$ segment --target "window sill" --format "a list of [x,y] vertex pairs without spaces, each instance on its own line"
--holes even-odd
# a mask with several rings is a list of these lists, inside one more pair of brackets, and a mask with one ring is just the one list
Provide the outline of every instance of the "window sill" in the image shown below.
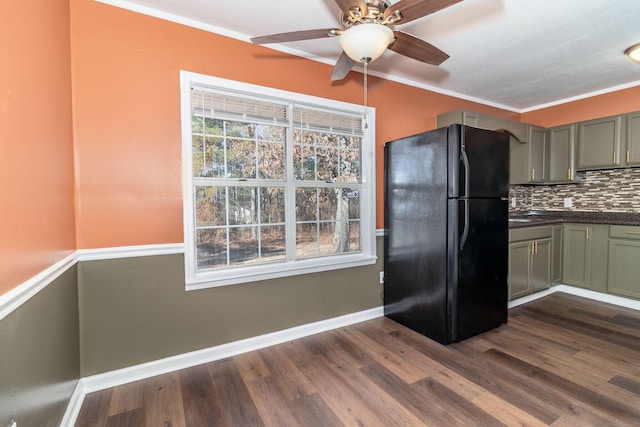
[[248,267],[239,267],[235,269],[226,269],[222,271],[214,271],[199,274],[192,278],[187,278],[186,285],[187,291],[252,282],[299,275],[309,274],[340,269],[358,267],[375,264],[377,257],[372,255],[364,254],[355,254],[353,255],[341,255],[337,257],[328,257],[297,261],[285,264],[271,264]]

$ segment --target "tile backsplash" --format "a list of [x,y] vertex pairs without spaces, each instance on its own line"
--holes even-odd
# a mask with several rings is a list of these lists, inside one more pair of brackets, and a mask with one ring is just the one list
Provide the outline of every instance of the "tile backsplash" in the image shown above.
[[[510,207],[511,211],[542,210],[565,210],[623,212],[633,212],[640,213],[640,169],[618,169],[614,170],[591,171],[579,173],[581,179],[579,183],[555,185],[535,186],[510,186],[510,201],[514,196],[516,199],[516,208]],[[564,208],[564,198],[572,197],[572,208]]]

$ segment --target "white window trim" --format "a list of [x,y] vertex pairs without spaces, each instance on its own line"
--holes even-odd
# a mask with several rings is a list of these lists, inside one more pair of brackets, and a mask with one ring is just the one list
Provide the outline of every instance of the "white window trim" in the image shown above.
[[[192,290],[236,284],[332,270],[370,265],[376,263],[376,238],[375,217],[376,199],[375,176],[375,108],[322,98],[224,79],[181,70],[180,76],[182,143],[183,216],[185,248],[185,272],[186,290]],[[362,183],[361,196],[362,206],[369,208],[361,210],[360,226],[362,251],[358,253],[328,256],[285,262],[238,267],[197,273],[195,265],[195,218],[192,193],[193,189],[191,123],[191,95],[190,90],[193,85],[223,88],[228,91],[235,91],[269,97],[285,99],[295,102],[320,106],[357,114],[365,113],[367,125],[363,136],[361,165]]]

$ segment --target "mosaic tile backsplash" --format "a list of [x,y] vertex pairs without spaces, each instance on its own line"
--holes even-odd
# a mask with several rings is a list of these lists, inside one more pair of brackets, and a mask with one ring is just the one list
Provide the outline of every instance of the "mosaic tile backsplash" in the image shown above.
[[[516,200],[516,208],[510,207],[510,211],[545,210],[619,212],[631,212],[640,213],[640,169],[618,169],[614,170],[591,171],[579,173],[582,182],[570,184],[538,186],[510,186],[510,202],[514,196]],[[572,208],[564,208],[564,198],[572,197]]]

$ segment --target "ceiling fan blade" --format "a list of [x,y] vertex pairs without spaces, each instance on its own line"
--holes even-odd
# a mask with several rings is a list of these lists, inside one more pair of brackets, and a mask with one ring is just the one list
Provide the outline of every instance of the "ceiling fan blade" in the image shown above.
[[368,14],[368,8],[366,2],[363,0],[334,0],[340,8],[345,15],[350,16],[356,20],[359,18],[356,12],[359,7],[359,12],[360,16],[364,16]]
[[395,41],[389,47],[389,49],[397,53],[425,63],[437,66],[449,58],[449,55],[432,45],[409,34],[399,31],[394,31]]
[[400,1],[388,7],[385,11],[384,18],[387,19],[395,13],[399,13],[399,19],[390,21],[394,24],[406,23],[443,9],[463,0],[400,0]]
[[346,76],[356,63],[357,62],[352,59],[343,51],[337,61],[332,73],[331,77],[331,81],[336,81],[341,80],[346,77]]
[[344,30],[332,28],[327,29],[322,29],[306,30],[283,33],[254,37],[250,39],[253,44],[261,44],[278,43],[313,39],[336,36]]

